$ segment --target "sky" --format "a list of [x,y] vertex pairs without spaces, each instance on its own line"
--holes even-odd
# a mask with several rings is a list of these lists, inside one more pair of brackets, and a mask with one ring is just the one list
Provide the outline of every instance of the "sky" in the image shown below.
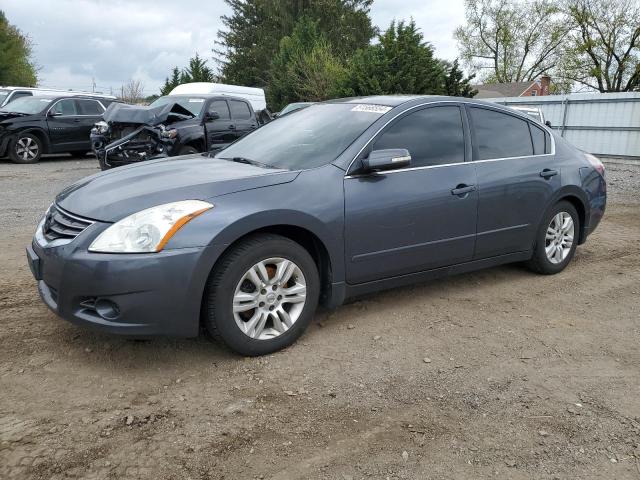
[[[223,27],[220,16],[230,12],[222,0],[1,0],[0,5],[11,23],[30,36],[34,44],[34,58],[39,68],[40,86],[91,91],[94,84],[96,91],[115,92],[131,78],[142,81],[146,95],[157,93],[173,66],[183,67],[196,52],[210,60],[217,32]],[[428,41],[434,45],[438,57],[452,60],[458,55],[452,31],[464,21],[463,0],[374,0],[371,12],[373,24],[385,29],[393,19],[414,19]]]

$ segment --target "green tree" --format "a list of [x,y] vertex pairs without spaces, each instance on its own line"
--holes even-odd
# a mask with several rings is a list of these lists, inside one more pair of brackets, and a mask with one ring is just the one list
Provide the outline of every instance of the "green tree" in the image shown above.
[[559,60],[562,45],[569,31],[569,26],[557,0],[465,0],[466,25],[459,27],[455,32],[462,59],[470,70],[479,72],[483,81],[497,83],[521,81],[531,81],[554,69]]
[[560,67],[560,77],[603,93],[640,90],[640,4],[633,0],[567,0],[564,5],[572,30]]
[[32,45],[30,39],[14,26],[9,23],[4,13],[0,9],[0,85],[28,86],[32,87],[37,85],[37,70],[34,63],[31,58],[32,52]]
[[319,29],[319,22],[303,16],[298,22],[290,36],[285,36],[280,42],[280,47],[271,64],[267,94],[270,106],[278,110],[287,104],[296,101],[320,101],[339,96],[346,76],[346,70],[341,60],[333,53],[332,48],[325,36]]
[[475,73],[468,77],[465,77],[464,72],[459,67],[458,58],[450,64],[445,62],[446,74],[444,79],[445,91],[446,95],[471,98],[479,92],[473,88],[470,83],[475,77]]
[[190,59],[188,67],[183,72],[183,83],[194,82],[212,82],[216,79],[211,68],[207,66],[207,61],[200,58],[196,52],[196,55]]
[[217,79],[211,68],[207,66],[207,61],[201,58],[197,52],[196,55],[189,60],[189,66],[181,71],[178,67],[174,67],[172,71],[171,77],[167,77],[164,84],[161,88],[161,95],[166,95],[177,86],[184,83],[197,82],[213,82]]
[[161,95],[167,95],[176,87],[181,84],[181,71],[177,66],[173,68],[171,77],[167,77],[163,86],[160,91]]
[[358,51],[350,61],[348,77],[344,89],[345,94],[358,95],[399,94],[445,94],[445,65],[435,57],[433,48],[429,43],[424,41],[422,34],[412,19],[409,23],[393,21],[386,31],[379,36],[379,42]]
[[369,15],[371,0],[224,0],[231,8],[231,15],[221,17],[225,28],[219,31],[217,45],[214,50],[221,63],[222,76],[227,82],[250,86],[266,86],[270,79],[270,61],[279,52],[281,39],[286,36],[290,36],[301,17],[307,17],[317,22],[318,29],[323,33],[334,55],[343,60],[351,56],[356,49],[366,47],[376,32]]

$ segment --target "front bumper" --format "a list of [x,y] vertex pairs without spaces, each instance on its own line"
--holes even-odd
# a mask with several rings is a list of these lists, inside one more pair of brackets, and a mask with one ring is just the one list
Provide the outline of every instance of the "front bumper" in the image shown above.
[[37,282],[40,295],[45,304],[59,316],[75,324],[88,326],[111,333],[135,336],[167,335],[188,337],[198,335],[201,302],[204,289],[211,267],[224,247],[214,246],[175,249],[149,254],[103,254],[88,252],[87,248],[91,241],[105,225],[94,224],[69,243],[47,242],[41,234],[42,228],[40,224],[31,245],[27,247],[28,263]]
[[152,127],[144,126],[137,129],[133,132],[121,138],[114,140],[108,138],[104,135],[98,133],[92,132],[90,138],[92,149],[97,158],[103,160],[104,164],[110,167],[114,167],[142,162],[142,161],[170,156],[173,152],[176,141],[175,139],[163,139],[159,137],[159,133]]

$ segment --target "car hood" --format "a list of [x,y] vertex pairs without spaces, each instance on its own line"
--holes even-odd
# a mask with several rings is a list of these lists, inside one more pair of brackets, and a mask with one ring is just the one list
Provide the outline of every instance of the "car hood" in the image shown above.
[[30,116],[30,115],[12,112],[8,112],[0,111],[0,122],[13,119],[16,118],[20,118]]
[[156,107],[140,106],[136,106],[119,103],[112,103],[107,109],[103,115],[103,120],[109,123],[144,124],[154,126],[164,123],[170,123],[195,117],[192,113],[177,103],[172,102]]
[[71,213],[94,220],[109,222],[115,222],[135,212],[161,204],[188,199],[204,200],[231,193],[290,182],[295,179],[299,172],[291,172],[287,170],[271,169],[216,159],[199,154],[169,159],[154,160],[117,168],[85,178],[66,188],[56,198],[56,204]]

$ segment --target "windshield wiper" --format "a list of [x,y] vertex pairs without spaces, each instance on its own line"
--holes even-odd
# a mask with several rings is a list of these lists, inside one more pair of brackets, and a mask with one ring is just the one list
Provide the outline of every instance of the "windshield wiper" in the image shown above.
[[222,160],[232,161],[238,163],[242,163],[257,166],[264,168],[269,168],[273,169],[277,167],[251,159],[244,157],[217,157]]

